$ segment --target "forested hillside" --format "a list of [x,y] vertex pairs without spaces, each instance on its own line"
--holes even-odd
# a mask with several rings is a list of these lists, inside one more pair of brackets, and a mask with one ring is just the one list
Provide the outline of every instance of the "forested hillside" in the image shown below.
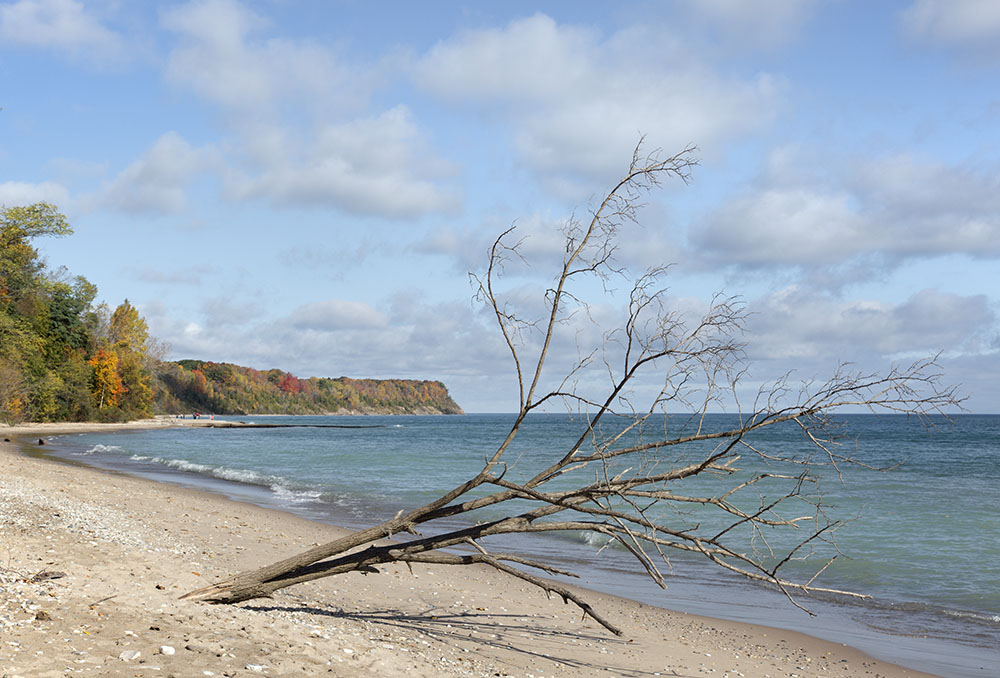
[[147,323],[127,300],[112,311],[106,304],[94,305],[98,288],[81,276],[72,277],[64,268],[50,271],[31,242],[36,238],[65,236],[73,233],[65,217],[52,205],[40,203],[24,207],[0,207],[0,423],[67,421],[122,421],[149,417],[156,413],[267,413],[300,414],[347,412],[376,413],[461,413],[442,383],[433,381],[299,378],[279,370],[261,371],[229,364],[193,361],[161,363],[158,343],[149,336]]
[[224,414],[312,414],[335,413],[398,414],[461,414],[462,410],[450,397],[445,386],[439,381],[350,379],[346,377],[302,379],[277,369],[262,371],[231,364],[186,360],[161,364],[156,391],[156,408],[158,412],[173,413],[198,412]]
[[120,421],[152,415],[151,376],[155,362],[146,323],[127,300],[112,311],[105,305],[93,305],[98,289],[82,276],[72,277],[65,269],[49,270],[31,243],[34,238],[69,235],[73,232],[63,215],[52,205],[40,203],[24,207],[0,207],[0,422],[41,421]]

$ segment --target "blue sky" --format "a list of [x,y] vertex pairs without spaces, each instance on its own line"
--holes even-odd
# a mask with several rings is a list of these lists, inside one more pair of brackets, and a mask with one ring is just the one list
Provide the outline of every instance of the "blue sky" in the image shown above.
[[[514,222],[525,237],[532,266],[514,276],[512,292],[530,315],[559,255],[553,228],[579,214],[624,171],[641,134],[647,148],[675,152],[694,143],[700,163],[689,186],[675,180],[647,198],[639,226],[625,230],[618,263],[634,270],[671,263],[669,299],[676,309],[698,309],[717,292],[740,295],[749,309],[747,388],[794,370],[794,378],[824,377],[843,360],[872,371],[940,352],[946,381],[961,383],[974,412],[1000,412],[1000,3],[983,0],[912,0],[876,3],[845,0],[493,3],[395,3],[208,0],[148,3],[19,0],[0,4],[0,204],[52,201],[72,220],[74,236],[37,243],[51,264],[88,277],[112,307],[126,297],[140,309],[173,358],[198,358],[289,370],[301,376],[441,378],[467,412],[516,409],[516,386],[500,336],[473,298],[467,272],[482,270],[492,238]],[[614,322],[621,294],[594,299],[594,322]],[[559,339],[559,356],[574,356],[582,332]]]

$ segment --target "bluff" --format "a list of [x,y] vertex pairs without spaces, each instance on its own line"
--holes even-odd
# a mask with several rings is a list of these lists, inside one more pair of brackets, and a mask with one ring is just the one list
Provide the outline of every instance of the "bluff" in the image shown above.
[[462,409],[452,400],[444,384],[439,381],[392,379],[316,378],[301,379],[279,369],[259,370],[232,364],[193,360],[161,363],[154,385],[154,410],[163,414],[180,414],[194,411],[217,414],[462,414]]

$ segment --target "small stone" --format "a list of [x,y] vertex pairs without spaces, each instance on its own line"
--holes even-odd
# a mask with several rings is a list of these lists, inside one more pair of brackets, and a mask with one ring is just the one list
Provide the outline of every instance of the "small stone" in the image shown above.
[[259,664],[249,664],[245,666],[245,669],[253,672],[260,673],[264,671],[264,666]]
[[159,653],[163,655],[174,655],[176,651],[174,647],[168,645],[164,645],[159,647]]
[[119,656],[120,660],[128,662],[129,661],[133,661],[137,659],[141,656],[141,652],[134,650],[128,650],[122,652]]

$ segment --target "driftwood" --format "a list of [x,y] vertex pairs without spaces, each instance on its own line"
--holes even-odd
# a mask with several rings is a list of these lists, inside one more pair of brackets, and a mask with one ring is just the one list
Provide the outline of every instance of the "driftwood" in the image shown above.
[[[295,584],[394,562],[489,566],[562,597],[614,633],[622,631],[568,588],[522,570],[569,574],[513,554],[489,552],[482,540],[507,533],[586,531],[626,549],[638,567],[662,587],[671,550],[698,554],[727,570],[780,587],[783,592],[829,590],[816,585],[815,577],[793,580],[783,575],[787,563],[814,555],[817,546],[830,544],[841,521],[828,515],[814,470],[856,462],[852,451],[844,452],[830,414],[843,407],[926,416],[960,404],[953,388],[941,387],[934,358],[879,374],[857,374],[843,367],[827,380],[794,387],[787,378],[753,392],[746,404],[741,338],[747,313],[738,299],[717,297],[698,318],[668,310],[661,281],[665,268],[650,269],[629,282],[622,323],[611,330],[588,334],[580,328],[592,321],[582,295],[597,282],[606,290],[630,278],[614,264],[622,225],[635,219],[641,196],[668,176],[686,181],[695,162],[690,148],[674,156],[643,155],[639,146],[625,175],[592,210],[587,221],[570,220],[563,228],[565,254],[551,287],[544,292],[546,311],[541,318],[523,318],[499,289],[506,267],[519,265],[522,245],[512,227],[494,242],[484,274],[472,277],[479,298],[494,317],[511,356],[519,394],[518,416],[504,440],[486,457],[480,472],[430,502],[382,523],[261,568],[186,594],[182,598],[230,604],[267,595]],[[579,435],[565,450],[530,467],[527,458],[507,459],[529,414],[561,402],[577,415]],[[577,358],[553,381],[543,369],[563,356],[565,341],[555,359],[550,356],[564,331],[577,339],[600,335],[596,345],[578,347]],[[758,440],[760,432],[777,425],[799,427],[804,445],[794,451],[768,448]],[[705,415],[715,407],[728,407],[738,422],[726,430],[710,430]],[[467,525],[427,536],[416,533],[420,526],[467,516]],[[764,471],[740,475],[741,454],[768,462]],[[777,531],[796,535],[780,549],[769,536]],[[835,555],[816,563],[815,574],[822,572]],[[491,519],[467,515],[489,507]],[[688,412],[687,417],[666,417],[666,410]],[[604,391],[590,388],[599,374]],[[462,546],[470,552],[441,551]],[[698,519],[709,511],[713,520]]]

